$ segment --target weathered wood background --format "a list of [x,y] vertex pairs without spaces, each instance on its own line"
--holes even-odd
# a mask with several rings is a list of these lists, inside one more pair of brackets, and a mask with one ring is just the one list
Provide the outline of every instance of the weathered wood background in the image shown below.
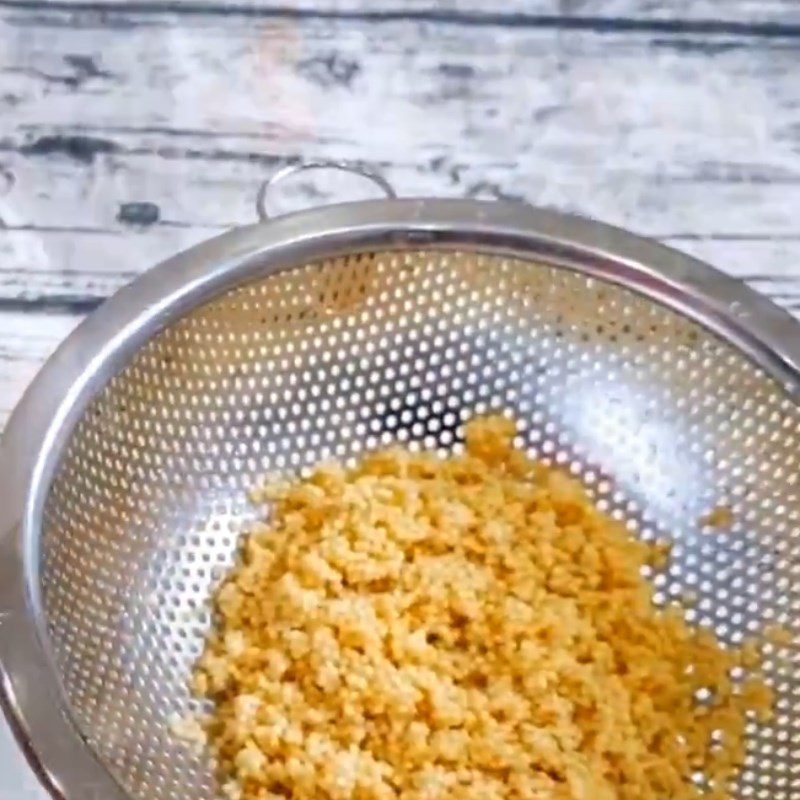
[[[0,0],[0,425],[39,365],[84,314],[150,264],[205,237],[254,218],[253,200],[258,184],[280,165],[298,156],[359,160],[378,166],[402,194],[516,198],[577,211],[645,233],[712,261],[800,314],[800,2],[796,0],[370,0],[146,0]],[[28,773],[0,765],[0,798],[41,797]],[[11,746],[6,732],[0,730],[0,762]],[[304,180],[295,191],[312,196],[314,187]]]

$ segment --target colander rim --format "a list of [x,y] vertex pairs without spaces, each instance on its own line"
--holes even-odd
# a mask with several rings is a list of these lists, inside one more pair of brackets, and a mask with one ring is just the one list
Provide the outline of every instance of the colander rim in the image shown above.
[[98,759],[73,721],[50,653],[38,584],[38,541],[42,511],[55,467],[72,430],[88,402],[149,338],[175,319],[234,286],[323,258],[347,253],[409,249],[471,249],[571,269],[630,288],[697,321],[741,349],[796,400],[800,383],[800,322],[741,282],[701,261],[637,235],[591,220],[516,203],[423,198],[336,204],[228,231],[156,265],[117,293],[79,325],[42,367],[12,414],[0,440],[0,700],[19,743],[45,788],[58,800],[129,800],[128,795]]

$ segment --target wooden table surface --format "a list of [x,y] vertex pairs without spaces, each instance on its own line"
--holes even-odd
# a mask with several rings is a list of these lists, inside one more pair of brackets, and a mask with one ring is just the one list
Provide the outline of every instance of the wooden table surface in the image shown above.
[[[521,199],[592,216],[653,237],[704,258],[800,314],[800,2],[796,0],[366,0],[145,0],[0,0],[0,426],[41,363],[86,313],[148,266],[187,246],[254,217],[254,197],[260,183],[282,165],[298,157],[359,160],[378,168],[402,194]],[[10,736],[0,723],[0,799],[19,800],[45,796],[13,753]],[[295,185],[296,201],[324,200],[310,179]]]

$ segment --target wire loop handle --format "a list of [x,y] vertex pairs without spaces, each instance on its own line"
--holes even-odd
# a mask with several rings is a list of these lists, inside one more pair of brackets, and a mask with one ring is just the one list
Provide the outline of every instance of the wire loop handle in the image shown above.
[[393,199],[398,196],[390,183],[380,174],[363,166],[343,161],[323,160],[303,161],[283,167],[261,184],[256,197],[256,210],[260,221],[268,221],[271,217],[267,210],[267,201],[270,191],[286,179],[298,173],[315,170],[333,170],[357,176],[363,178],[379,188],[387,198]]

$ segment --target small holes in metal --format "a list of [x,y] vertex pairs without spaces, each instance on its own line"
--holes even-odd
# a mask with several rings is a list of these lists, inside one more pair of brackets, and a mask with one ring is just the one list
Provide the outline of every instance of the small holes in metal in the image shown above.
[[[211,621],[206,599],[233,559],[240,535],[261,512],[247,501],[247,489],[268,472],[292,473],[333,456],[346,462],[365,450],[400,443],[443,453],[461,450],[462,424],[475,414],[501,409],[520,420],[519,446],[576,474],[603,507],[644,540],[672,542],[672,557],[665,569],[650,569],[658,604],[682,603],[689,621],[714,628],[727,644],[757,637],[771,618],[800,634],[800,499],[790,480],[796,474],[800,415],[783,391],[738,352],[693,323],[631,292],[570,271],[485,254],[409,252],[347,256],[285,272],[232,291],[173,324],[144,346],[131,363],[105,387],[76,427],[45,507],[42,559],[45,608],[54,654],[73,714],[100,757],[135,800],[217,800],[211,765],[169,736],[168,717],[196,706],[186,693],[186,677]],[[737,789],[739,797],[800,798],[800,790],[782,767],[797,760],[800,725],[795,649],[767,650],[766,675],[777,691],[779,712],[770,728],[751,727],[751,747]],[[725,530],[706,530],[698,520],[720,503],[730,503],[735,523]]]

